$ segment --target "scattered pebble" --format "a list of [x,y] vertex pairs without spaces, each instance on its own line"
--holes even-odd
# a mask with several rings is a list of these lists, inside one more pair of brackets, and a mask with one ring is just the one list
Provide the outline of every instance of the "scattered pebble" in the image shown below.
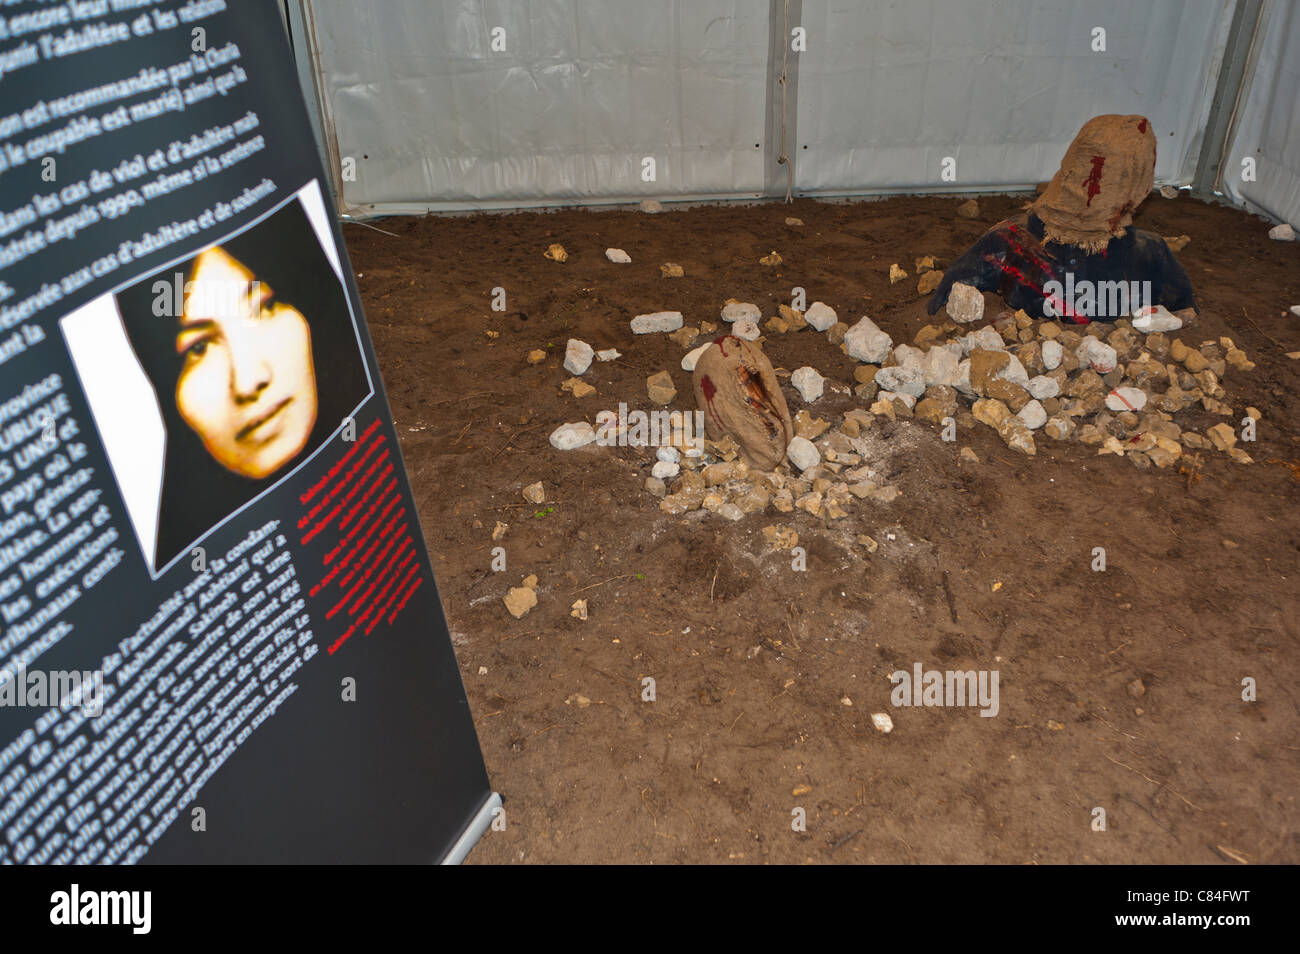
[[607,248],[605,254],[607,259],[613,263],[626,264],[631,262],[631,259],[627,252],[622,249],[614,248]]
[[731,334],[745,341],[752,341],[757,339],[761,334],[759,327],[755,322],[747,320],[743,320],[733,323],[731,330]]
[[660,371],[647,378],[647,391],[649,399],[653,404],[666,405],[672,402],[676,396],[676,389],[670,374],[666,371]]
[[802,471],[818,465],[821,461],[821,456],[816,446],[809,440],[803,437],[795,436],[787,446],[787,456],[793,466]]
[[641,212],[653,214],[658,213],[663,211],[663,206],[659,200],[651,199],[640,200],[638,207]]
[[564,364],[564,369],[575,375],[582,375],[588,370],[592,362],[594,354],[593,348],[588,344],[580,340],[570,338],[567,343]]
[[551,244],[544,254],[544,257],[560,263],[567,261],[568,255],[563,246],[558,244]]
[[493,542],[503,539],[508,529],[508,524],[497,520],[492,535]]
[[1160,193],[1163,198],[1168,199],[1174,199],[1178,197],[1179,191],[1175,186],[1169,185],[1160,186]]
[[894,727],[892,719],[888,713],[881,712],[871,714],[872,724],[876,730],[882,733],[888,733],[892,731]]
[[694,349],[686,354],[681,361],[681,365],[682,369],[689,372],[693,372],[700,357],[710,346],[712,342],[708,342]]
[[804,225],[804,223],[800,218],[794,217],[785,217],[785,223],[787,226],[800,227]]
[[779,253],[774,250],[767,255],[759,259],[760,264],[773,267],[782,264],[783,260]]
[[1120,387],[1109,392],[1105,401],[1106,407],[1110,410],[1119,412],[1126,411],[1139,412],[1146,406],[1147,396],[1145,392],[1137,388],[1131,387]]
[[955,282],[951,288],[946,307],[947,314],[956,322],[960,324],[972,323],[981,319],[984,314],[984,300],[983,293],[978,289],[970,285],[960,282]]
[[544,502],[545,498],[543,483],[539,481],[523,488],[521,492],[524,499],[530,503],[539,504]]
[[1172,331],[1182,329],[1182,319],[1172,313],[1163,305],[1156,306],[1145,306],[1134,313],[1132,324],[1134,330],[1146,333],[1152,333]]
[[843,342],[848,355],[856,360],[873,364],[880,364],[889,356],[893,343],[889,335],[882,330],[868,317],[864,316],[845,334]]
[[761,311],[756,304],[728,301],[721,310],[721,319],[725,322],[731,323],[742,321],[758,322],[761,318]]
[[812,403],[820,399],[824,392],[825,378],[814,368],[806,366],[798,369],[792,373],[790,380],[793,387],[798,391],[805,402]]
[[680,278],[684,276],[684,270],[680,264],[668,262],[660,265],[661,277],[668,278]]
[[595,432],[591,424],[584,421],[563,424],[550,434],[550,444],[558,450],[565,451],[575,449],[594,442],[596,438]]
[[1288,223],[1282,223],[1269,229],[1268,236],[1271,239],[1281,241],[1294,241],[1296,237],[1295,229]]
[[538,603],[536,592],[537,579],[535,575],[531,575],[523,581],[523,586],[511,588],[503,599],[507,609],[516,619],[523,617]]
[[969,219],[976,219],[980,217],[980,212],[977,200],[972,198],[962,203],[958,206],[956,211],[958,216]]
[[815,301],[804,314],[805,321],[818,332],[825,332],[837,323],[838,319],[835,310],[821,301]]
[[631,320],[631,331],[635,334],[642,334],[675,331],[683,326],[683,317],[680,311],[664,311],[660,312],[638,315]]
[[597,359],[602,362],[614,361],[623,355],[615,349],[606,349],[595,353]]
[[892,285],[909,277],[907,272],[896,263],[890,265],[889,276],[890,285]]
[[665,481],[677,476],[680,471],[680,464],[663,461],[655,462],[651,472],[651,476]]
[[586,599],[578,599],[572,604],[570,616],[585,622],[588,618],[588,604]]

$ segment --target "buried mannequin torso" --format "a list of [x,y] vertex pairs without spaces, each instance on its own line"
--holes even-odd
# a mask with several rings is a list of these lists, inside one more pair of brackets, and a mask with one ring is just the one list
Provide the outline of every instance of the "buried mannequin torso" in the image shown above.
[[[1161,237],[1130,227],[1123,234],[1111,240],[1103,251],[1091,255],[1075,245],[1043,242],[1044,224],[1031,212],[1024,212],[994,226],[948,268],[928,304],[928,312],[933,315],[947,302],[953,283],[960,282],[1000,295],[1012,309],[1024,309],[1032,318],[1060,317],[1086,324],[1089,320],[1109,321],[1128,316],[1141,305],[1163,305],[1174,313],[1197,307],[1188,276]],[[1120,283],[1135,290],[1147,287],[1149,299],[1130,301],[1120,314],[1103,306],[1107,297],[1098,293],[1098,285]],[[1087,298],[1072,292],[1073,288],[1087,290]]]

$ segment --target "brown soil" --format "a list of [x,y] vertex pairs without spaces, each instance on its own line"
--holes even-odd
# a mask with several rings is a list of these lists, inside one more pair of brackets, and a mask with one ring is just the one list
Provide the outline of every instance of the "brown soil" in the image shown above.
[[[1300,321],[1285,310],[1300,300],[1300,245],[1267,240],[1267,223],[1233,209],[1153,196],[1137,214],[1137,227],[1193,239],[1181,255],[1202,304],[1202,320],[1180,335],[1190,343],[1229,334],[1258,365],[1224,382],[1238,422],[1248,404],[1263,411],[1251,466],[1203,451],[1195,472],[1139,471],[1126,461],[1040,436],[1037,458],[1019,456],[982,425],[945,444],[935,427],[907,420],[871,429],[901,497],[889,504],[861,502],[832,530],[804,513],[751,515],[734,524],[704,512],[670,518],[641,486],[654,457],[630,448],[551,449],[551,429],[619,404],[645,408],[645,377],[668,368],[684,409],[693,403],[680,348],[662,335],[632,336],[627,322],[641,311],[682,310],[689,325],[716,318],[726,297],[759,303],[767,316],[800,285],[851,323],[866,312],[900,342],[925,323],[914,277],[890,287],[888,265],[931,253],[946,264],[1024,198],[982,197],[980,221],[955,217],[956,199],[709,206],[654,215],[619,209],[381,221],[396,237],[348,226],[349,245],[491,779],[506,799],[507,830],[489,833],[471,855],[474,862],[944,862],[1269,863],[1300,861],[1300,652],[1300,457],[1296,379]],[[891,707],[889,673],[921,662],[928,669],[998,670],[1001,710]],[[764,348],[778,367],[815,366],[831,379],[851,383],[853,362],[811,329],[769,338]],[[624,354],[586,373],[599,393],[579,400],[560,390],[564,345],[571,335]],[[792,524],[807,552],[807,572],[792,571],[790,555],[765,550],[762,527]],[[527,574],[538,574],[540,605],[516,621],[501,600]],[[495,521],[506,521],[507,572],[490,571]],[[835,423],[854,400],[828,392],[815,413]],[[525,504],[520,488],[541,479],[546,504]],[[1201,431],[1216,420],[1186,412],[1178,422]],[[605,247],[625,248],[634,264],[607,263]],[[895,731],[877,733],[869,715],[890,713]],[[561,265],[541,254],[559,241],[571,257]],[[660,278],[659,264],[680,262],[685,278]],[[496,286],[507,290],[507,312],[489,310]],[[589,621],[569,616],[576,598],[589,600]],[[853,541],[864,531],[881,543],[873,555]],[[960,447],[972,446],[983,463],[958,464]],[[655,679],[656,702],[641,701],[643,677]],[[1092,571],[1093,547],[1105,547],[1107,570]],[[1244,678],[1256,680],[1258,701],[1242,701]],[[807,832],[792,831],[794,808],[805,809]],[[1105,809],[1107,831],[1092,830],[1094,807]],[[773,249],[786,261],[774,269],[757,262]],[[536,367],[524,359],[536,347],[551,355]],[[786,383],[791,410],[805,406]]]

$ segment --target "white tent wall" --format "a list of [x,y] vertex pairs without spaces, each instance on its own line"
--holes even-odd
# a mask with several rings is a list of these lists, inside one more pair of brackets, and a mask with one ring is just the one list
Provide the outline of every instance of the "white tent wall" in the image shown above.
[[[1090,117],[1104,113],[1145,114],[1158,134],[1156,182],[1182,185],[1191,181],[1231,19],[1231,0],[982,0],[893,0],[863,4],[846,0],[803,0],[801,21],[807,30],[808,51],[799,57],[796,180],[802,194],[1009,188],[1049,180],[1078,129]],[[955,158],[956,180],[941,180],[943,158]],[[1104,29],[1105,51],[1094,51],[1094,29]]]
[[[301,5],[305,31],[296,49],[311,56],[323,132],[341,211],[355,216],[666,199],[750,198],[784,193],[789,170],[795,195],[1012,190],[1046,180],[1082,121],[1103,112],[1143,113],[1158,133],[1157,183],[1192,182],[1239,0],[678,0],[391,0],[371,6],[338,0],[286,0]],[[1228,196],[1290,219],[1300,218],[1300,114],[1296,96],[1300,19],[1295,0],[1267,0],[1230,141],[1233,150],[1260,158],[1257,182],[1225,181]],[[956,159],[955,180],[942,177],[944,157]],[[791,50],[793,28],[800,27],[806,50]],[[1093,51],[1095,28],[1105,29],[1105,51]],[[777,165],[783,139],[792,163]],[[647,159],[654,160],[654,181],[644,179]],[[789,71],[782,110],[782,65]],[[1219,158],[1219,140],[1205,147]]]
[[[584,3],[577,0],[518,2],[483,0],[392,0],[374,5],[341,0],[315,0],[307,6],[313,24],[323,111],[337,141],[338,161],[354,160],[355,181],[342,176],[340,205],[347,211],[382,212],[578,203],[668,195],[758,195],[763,189],[768,46],[768,3],[757,0],[671,0],[667,2]],[[645,181],[646,158],[654,161],[654,181]]]
[[[1263,8],[1252,54],[1254,64],[1239,104],[1234,130],[1222,170],[1222,191],[1234,200],[1300,227],[1300,5],[1293,0],[1267,0]],[[1243,178],[1246,158],[1254,158],[1254,181]]]

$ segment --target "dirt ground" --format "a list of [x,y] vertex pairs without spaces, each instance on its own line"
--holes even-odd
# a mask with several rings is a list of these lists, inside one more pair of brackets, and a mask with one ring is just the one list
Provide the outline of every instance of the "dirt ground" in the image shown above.
[[[894,198],[884,201],[706,206],[651,215],[629,209],[398,219],[344,227],[492,783],[506,798],[507,830],[487,833],[470,862],[691,863],[1294,863],[1300,860],[1300,586],[1300,399],[1292,351],[1300,350],[1300,244],[1268,241],[1265,221],[1228,208],[1154,195],[1138,210],[1137,227],[1193,239],[1181,254],[1203,308],[1185,343],[1230,335],[1258,366],[1224,381],[1237,423],[1249,404],[1263,412],[1250,466],[1206,450],[1194,472],[1143,470],[1083,445],[1040,438],[1034,459],[1010,450],[983,424],[943,443],[936,426],[905,420],[873,426],[881,463],[903,494],[888,505],[862,501],[832,529],[803,512],[751,514],[735,524],[703,511],[669,517],[643,487],[654,453],[625,447],[554,451],[549,432],[624,402],[647,409],[645,377],[666,368],[678,386],[677,408],[694,409],[682,349],[662,335],[633,336],[627,324],[639,312],[682,310],[688,325],[715,320],[725,298],[758,303],[767,317],[800,285],[851,324],[866,313],[901,343],[926,323],[914,276],[891,287],[888,266],[929,254],[947,264],[1025,197],[982,197],[980,220],[956,217],[957,198]],[[999,671],[1000,712],[984,719],[975,708],[893,708],[889,673],[914,667]],[[814,366],[830,379],[851,385],[854,362],[812,329],[768,337],[764,348],[777,367]],[[584,375],[598,393],[578,400],[560,389],[568,337],[624,354]],[[806,573],[766,546],[761,529],[793,525],[807,551]],[[539,605],[516,621],[501,600],[527,574],[537,574]],[[834,424],[858,399],[829,391],[814,411]],[[507,571],[491,572],[492,528],[506,521]],[[543,480],[546,504],[526,504],[520,488]],[[1218,419],[1185,411],[1178,423],[1201,430]],[[569,251],[564,265],[542,257],[552,241]],[[871,713],[890,713],[893,733],[873,729]],[[608,246],[626,249],[633,264],[609,264]],[[685,278],[661,278],[660,264],[681,263]],[[588,621],[569,616],[577,598],[589,599]],[[489,308],[495,287],[506,289],[506,312]],[[874,555],[854,541],[863,532],[881,543]],[[1092,570],[1094,547],[1105,547],[1106,571]],[[1245,678],[1256,680],[1257,701],[1242,701]],[[776,269],[757,262],[774,249],[785,259]],[[551,356],[535,367],[524,358],[538,347]],[[642,701],[645,676],[654,678],[655,701]],[[785,382],[792,412],[805,405]],[[968,445],[982,462],[958,463]]]

